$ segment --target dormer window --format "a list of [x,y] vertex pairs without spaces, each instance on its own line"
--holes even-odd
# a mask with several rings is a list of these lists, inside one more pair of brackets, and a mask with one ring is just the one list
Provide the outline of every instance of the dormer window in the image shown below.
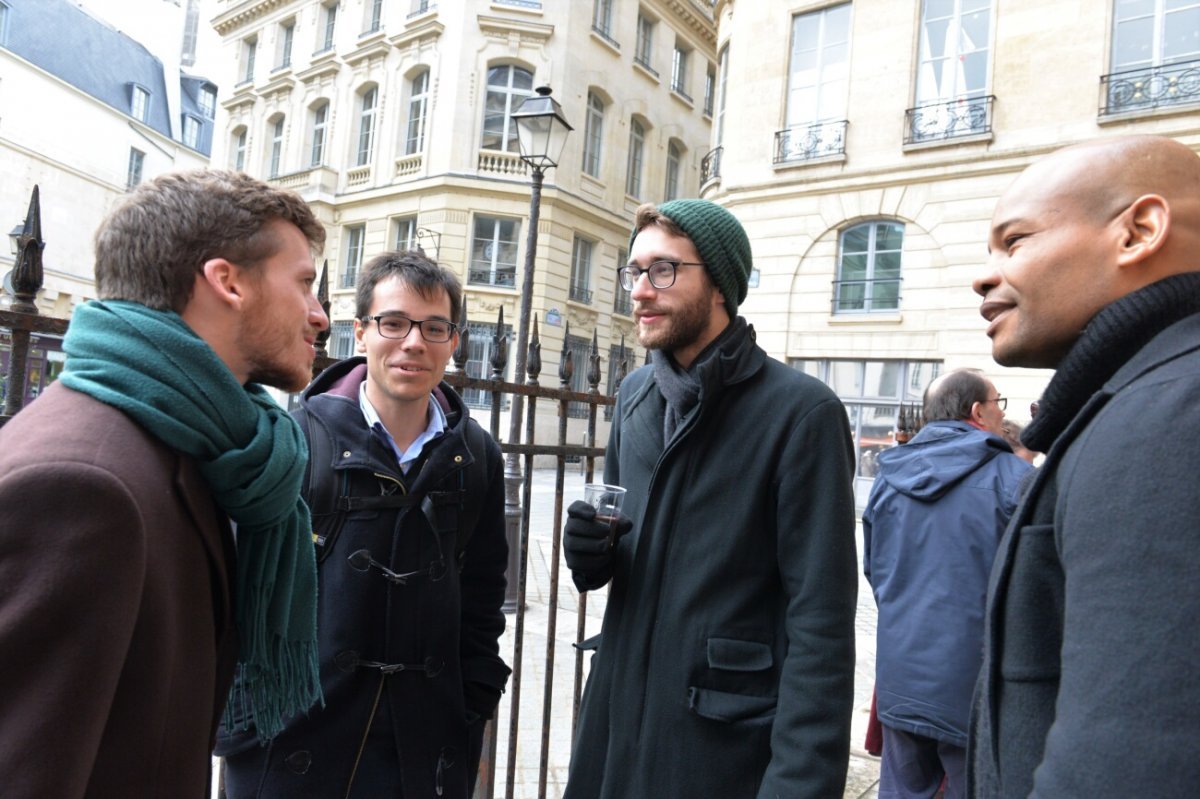
[[150,95],[148,91],[144,88],[135,84],[131,84],[131,101],[130,114],[136,119],[143,122],[147,120],[149,107]]
[[189,115],[184,115],[182,122],[183,143],[187,146],[193,149],[198,149],[200,128],[200,122],[196,117]]
[[198,104],[200,109],[204,116],[211,119],[215,114],[216,90],[210,86],[205,86],[200,89],[198,100]]

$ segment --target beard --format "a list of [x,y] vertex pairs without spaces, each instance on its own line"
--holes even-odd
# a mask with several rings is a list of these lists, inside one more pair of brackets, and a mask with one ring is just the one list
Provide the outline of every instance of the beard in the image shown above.
[[299,336],[298,332],[290,335],[277,328],[273,328],[267,316],[252,316],[238,336],[238,347],[246,356],[249,365],[248,382],[274,387],[289,392],[297,392],[305,388],[312,378],[310,361],[306,363],[294,356],[289,356],[289,350],[296,346],[295,339]]
[[663,319],[655,329],[647,330],[639,323],[637,330],[639,343],[648,349],[655,349],[670,353],[694,343],[702,337],[710,322],[712,296],[716,289],[711,287],[708,291],[701,293],[693,299],[673,309],[668,308],[657,309],[650,305],[649,310],[661,310],[665,313]]

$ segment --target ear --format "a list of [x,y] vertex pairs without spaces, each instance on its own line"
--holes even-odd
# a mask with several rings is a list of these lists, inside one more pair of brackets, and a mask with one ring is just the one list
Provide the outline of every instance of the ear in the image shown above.
[[1153,194],[1138,197],[1115,221],[1120,226],[1120,248],[1117,258],[1118,265],[1122,267],[1131,267],[1140,264],[1158,252],[1165,244],[1170,231],[1171,219],[1169,205],[1163,197]]
[[355,347],[357,353],[366,354],[366,345],[364,340],[364,336],[367,328],[361,320],[355,318],[354,323],[354,336],[356,344]]
[[978,426],[982,427],[985,421],[982,415],[982,412],[984,403],[980,402],[974,402],[971,407],[968,421]]
[[215,258],[204,262],[199,280],[211,292],[218,302],[235,310],[241,310],[247,295],[247,276],[245,271],[232,262],[222,258]]

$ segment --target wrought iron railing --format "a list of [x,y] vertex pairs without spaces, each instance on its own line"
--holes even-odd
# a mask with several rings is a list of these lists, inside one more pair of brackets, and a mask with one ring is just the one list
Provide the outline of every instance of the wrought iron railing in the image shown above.
[[701,161],[700,174],[700,182],[702,187],[711,180],[719,179],[720,175],[720,166],[723,147],[718,146],[705,155]]
[[620,50],[620,43],[611,36],[609,31],[593,23],[592,28],[592,32],[601,38],[615,49]]
[[632,316],[632,301],[630,293],[618,285],[615,291],[613,310],[614,313],[626,316]]
[[1101,93],[1100,115],[1105,116],[1162,107],[1200,103],[1200,59],[1176,64],[1143,68],[1104,75],[1100,77]]
[[581,284],[571,283],[569,290],[569,299],[578,302],[585,304],[591,304],[593,295],[593,291],[585,285]]
[[833,280],[832,314],[861,313],[896,312],[899,308],[902,277],[869,279]]
[[638,53],[634,58],[636,64],[657,78],[659,75],[658,71],[651,66],[649,62],[649,57]]
[[819,122],[789,128],[775,132],[774,164],[777,164],[811,160],[845,153],[845,137],[848,120]]
[[988,95],[974,98],[960,98],[945,102],[923,105],[908,109],[905,113],[905,130],[904,145],[991,133],[992,127],[992,112],[995,96]]
[[468,284],[487,285],[508,288],[515,288],[515,267],[494,270],[484,269],[480,270],[474,269],[468,271]]

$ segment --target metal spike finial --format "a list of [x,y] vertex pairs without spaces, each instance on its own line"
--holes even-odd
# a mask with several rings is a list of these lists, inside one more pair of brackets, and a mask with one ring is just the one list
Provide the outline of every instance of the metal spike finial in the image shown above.
[[[328,258],[323,261],[322,269],[318,284],[317,299],[328,321],[331,305],[329,297],[328,278]],[[315,345],[316,354],[318,358],[327,357],[327,343],[330,337],[332,321],[328,326],[317,334]]]
[[45,245],[41,233],[40,204],[40,186],[34,185],[28,210],[18,242],[18,251],[15,265],[12,271],[12,282],[14,297],[11,309],[18,312],[37,313],[36,297],[43,284],[43,270],[42,255]]
[[527,367],[527,383],[536,384],[542,366],[541,359],[541,346],[538,321],[538,315],[534,314],[532,322],[532,331],[528,348]]
[[570,337],[570,324],[568,320],[565,325],[563,341],[563,345],[560,352],[559,373],[560,383],[565,386],[569,385],[574,371],[573,356],[568,344]]
[[593,336],[589,352],[589,367],[587,375],[589,390],[593,393],[597,393],[601,374],[599,349],[597,332],[594,328]]
[[469,357],[470,330],[468,322],[467,309],[467,299],[464,295],[462,299],[458,324],[459,339],[452,356],[455,370],[460,373],[465,372],[466,363]]

